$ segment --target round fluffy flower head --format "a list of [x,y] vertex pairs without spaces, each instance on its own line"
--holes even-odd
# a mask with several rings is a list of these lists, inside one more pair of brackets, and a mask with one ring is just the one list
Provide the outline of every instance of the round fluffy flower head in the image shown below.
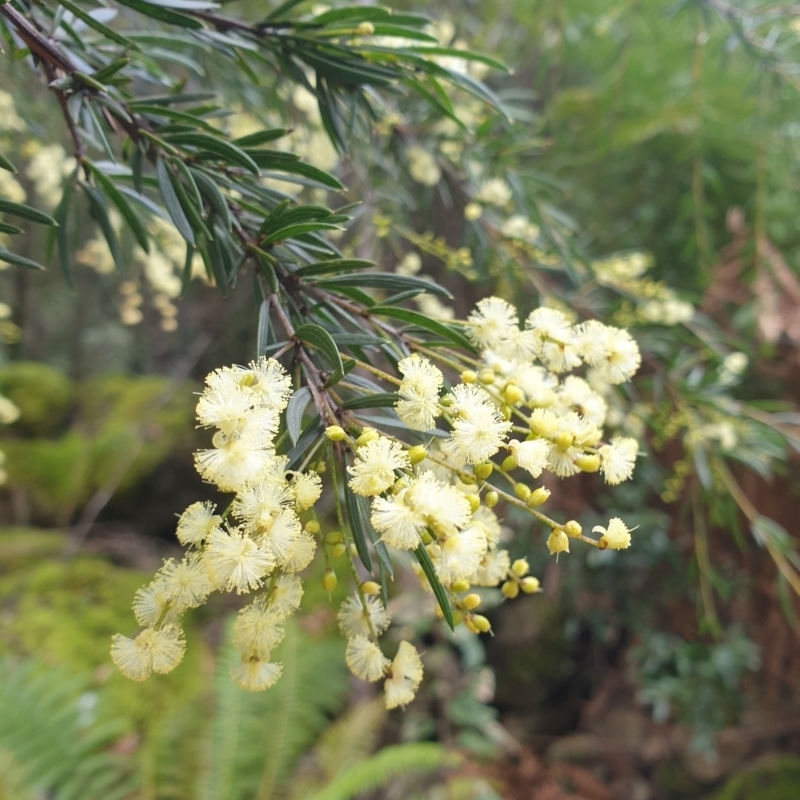
[[286,572],[293,573],[299,572],[305,569],[312,561],[316,551],[317,543],[313,536],[302,531],[292,542],[287,556],[281,565]]
[[164,674],[175,668],[182,660],[186,645],[181,627],[169,623],[160,629],[150,628],[143,630],[134,640],[119,634],[112,637],[111,658],[120,671],[131,680],[142,681],[148,678],[152,672]]
[[364,496],[373,496],[381,493],[388,489],[395,481],[395,470],[404,469],[410,469],[410,462],[408,456],[400,444],[384,437],[379,437],[359,448],[355,462],[347,471],[353,476],[349,482],[350,488],[357,494]]
[[275,557],[238,528],[229,528],[226,530],[218,529],[209,536],[204,555],[211,579],[216,586],[227,591],[236,590],[239,594],[248,592],[260,586],[263,578],[275,567]]
[[481,561],[488,548],[487,536],[482,524],[476,522],[469,527],[447,538],[441,545],[438,558],[434,560],[437,573],[444,584],[448,585],[457,580],[468,578],[480,567]]
[[480,301],[467,320],[468,329],[470,336],[479,347],[494,347],[508,337],[513,329],[518,329],[518,318],[516,309],[504,300],[497,297],[489,297]]
[[204,479],[217,485],[223,492],[238,492],[248,484],[259,480],[269,468],[274,456],[273,450],[255,446],[245,438],[237,438],[222,443],[220,447],[196,452],[194,457],[197,470]]
[[505,419],[492,402],[487,392],[480,387],[468,384],[459,384],[452,389],[453,406],[451,410],[455,416],[451,436],[443,445],[445,452],[469,464],[483,463],[499,450],[511,426],[511,422]]
[[628,437],[615,437],[610,444],[601,447],[598,452],[601,459],[600,469],[606,482],[611,485],[616,485],[630,478],[633,472],[638,451],[638,444],[635,439]]
[[291,491],[288,485],[272,481],[260,481],[247,486],[239,492],[233,502],[231,513],[245,524],[247,532],[261,532],[269,529],[273,524],[274,520],[280,513],[292,500]]
[[607,528],[600,526],[595,526],[591,531],[602,533],[600,541],[606,548],[618,550],[627,549],[631,543],[630,531],[625,524],[622,519],[614,517],[610,520]]
[[148,585],[137,590],[135,594],[132,606],[135,618],[141,626],[151,626],[162,620],[168,622],[176,621],[178,613],[170,603],[169,592],[159,580],[155,579]]
[[248,656],[254,655],[263,660],[269,660],[271,650],[280,643],[284,635],[284,631],[271,607],[266,604],[262,597],[258,600],[242,609],[238,614],[233,626],[232,637],[232,644],[238,653]]
[[305,473],[294,473],[294,477],[291,486],[294,495],[296,511],[300,512],[306,510],[315,504],[321,495],[322,491],[322,482],[320,476],[314,471],[310,471]]
[[272,586],[269,602],[269,608],[278,620],[282,620],[290,616],[300,605],[303,593],[302,582],[296,575],[280,574]]
[[482,586],[491,587],[496,586],[505,579],[510,568],[510,558],[509,553],[505,550],[500,549],[488,551],[481,560],[479,567],[469,578],[470,583],[476,586]]
[[592,389],[590,385],[582,378],[570,375],[565,378],[557,397],[557,408],[563,411],[574,411],[598,426],[602,426],[605,422],[607,411],[607,405],[604,399]]
[[383,678],[391,662],[383,654],[376,644],[363,636],[357,636],[348,640],[345,657],[348,668],[357,677],[363,680],[374,682]]
[[521,442],[515,439],[508,442],[508,449],[521,468],[529,472],[532,477],[537,478],[547,465],[551,445],[546,439],[537,439]]
[[274,685],[281,676],[283,665],[279,663],[273,663],[266,660],[262,660],[253,655],[238,667],[232,670],[231,677],[239,687],[247,691],[262,691]]
[[216,508],[212,502],[196,502],[187,507],[178,520],[176,535],[182,545],[199,545],[222,521],[222,517],[215,514]]
[[291,378],[281,364],[274,359],[262,357],[257,360],[249,363],[249,369],[244,374],[246,380],[263,405],[280,412],[286,407],[291,391]]
[[398,362],[398,369],[404,376],[400,386],[399,391],[402,396],[407,396],[407,393],[425,396],[437,396],[443,385],[443,373],[426,358],[415,354]]
[[420,395],[407,392],[395,405],[395,410],[399,418],[413,430],[428,431],[434,427],[436,418],[441,414],[441,408],[436,395]]
[[575,327],[575,346],[578,353],[584,362],[594,367],[602,366],[608,359],[608,327],[597,320],[589,320]]
[[402,641],[389,669],[389,676],[384,684],[386,708],[391,709],[409,704],[414,698],[423,676],[423,666],[419,654],[413,646],[406,641]]
[[300,521],[293,509],[286,508],[282,510],[266,529],[256,538],[257,544],[271,554],[279,565],[285,564],[294,554],[294,545],[300,536],[302,529]]
[[212,586],[202,554],[191,552],[180,563],[172,559],[167,560],[157,575],[155,583],[164,591],[169,599],[170,606],[178,611],[197,607],[203,603],[212,590]]
[[450,535],[467,525],[470,518],[470,505],[464,494],[454,487],[437,478],[434,472],[427,470],[411,481],[403,499],[406,504],[439,534]]
[[381,539],[388,544],[399,549],[414,550],[421,542],[420,535],[426,526],[426,518],[405,501],[409,490],[405,489],[387,499],[379,497],[374,498],[372,504],[371,522],[376,531],[382,534]]
[[606,342],[607,358],[600,368],[603,376],[610,384],[620,384],[630,379],[638,369],[641,363],[641,356],[637,343],[626,330],[614,328],[608,328]]
[[224,367],[215,370],[206,377],[206,385],[198,401],[196,412],[198,421],[202,427],[217,427],[227,435],[231,435],[241,425],[257,403],[257,398],[253,391],[242,382],[242,373],[234,368]]
[[534,332],[538,338],[565,345],[570,345],[574,344],[575,337],[572,327],[567,317],[560,310],[544,307],[540,307],[531,312],[526,321],[526,327]]
[[[367,639],[373,630],[376,636],[380,636],[388,627],[391,621],[390,615],[377,595],[364,595],[364,603],[358,594],[354,594],[344,600],[338,612],[338,620],[340,629],[343,635],[350,639],[361,636]],[[366,604],[366,615],[364,608]]]

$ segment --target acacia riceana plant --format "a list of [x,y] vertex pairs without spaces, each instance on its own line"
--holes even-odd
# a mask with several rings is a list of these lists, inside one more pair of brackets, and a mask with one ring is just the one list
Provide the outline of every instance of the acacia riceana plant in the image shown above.
[[[353,591],[338,610],[339,627],[347,640],[346,661],[355,676],[370,682],[383,680],[388,709],[411,702],[423,676],[422,661],[413,644],[403,640],[391,661],[378,644],[392,620],[385,604],[398,550],[412,552],[418,577],[436,596],[430,611],[477,634],[490,631],[489,620],[475,611],[482,600],[472,587],[500,587],[506,599],[540,590],[524,559],[512,562],[499,540],[500,521],[494,509],[501,500],[526,510],[549,529],[546,545],[551,554],[569,552],[571,539],[599,548],[625,549],[632,543],[629,528],[617,517],[587,537],[576,520],[557,521],[541,512],[550,492],[534,483],[546,470],[561,478],[598,471],[611,486],[631,477],[639,445],[630,437],[603,438],[608,394],[634,374],[640,363],[639,347],[626,331],[593,321],[573,326],[562,311],[544,307],[534,310],[521,328],[515,308],[496,296],[482,300],[464,323],[441,328],[453,341],[445,346],[364,315],[369,333],[337,335],[356,337],[360,346],[381,345],[382,357],[338,363],[333,374],[319,369],[312,356],[325,349],[333,362],[339,355],[332,335],[319,325],[296,328],[274,295],[265,302],[288,337],[276,353],[295,360],[301,379],[294,382],[279,360],[262,356],[245,366],[222,367],[209,374],[197,405],[197,423],[213,431],[210,448],[195,453],[199,475],[233,497],[224,510],[202,502],[191,504],[178,519],[177,537],[189,549],[181,562],[170,559],[134,600],[134,613],[144,629],[134,638],[115,635],[110,654],[123,673],[136,681],[172,670],[181,660],[185,646],[179,622],[184,611],[202,604],[213,591],[252,595],[252,601],[239,612],[233,630],[233,645],[242,660],[231,676],[245,690],[264,690],[280,679],[281,667],[270,654],[283,637],[283,622],[298,609],[303,592],[301,574],[315,557],[325,559],[324,587],[331,592],[338,582],[337,559]],[[339,530],[325,532],[314,510],[326,487],[331,494]],[[351,301],[328,295],[330,306],[357,312]],[[395,414],[378,417],[363,412],[374,407],[392,408]],[[571,373],[585,367],[585,378]],[[313,417],[301,432],[304,418]]]

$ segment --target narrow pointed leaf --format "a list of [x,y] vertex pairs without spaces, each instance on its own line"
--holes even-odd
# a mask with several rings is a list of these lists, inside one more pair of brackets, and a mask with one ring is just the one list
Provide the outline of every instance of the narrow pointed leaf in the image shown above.
[[8,214],[26,219],[40,224],[56,226],[56,221],[50,216],[36,209],[26,205],[13,202],[0,198],[0,213]]
[[420,543],[418,547],[413,551],[430,585],[442,611],[445,619],[450,629],[454,631],[454,621],[451,606],[445,590],[436,574],[434,566],[426,549],[424,544]]
[[46,268],[37,262],[32,260],[8,251],[4,248],[0,248],[0,261],[28,269],[43,270]]

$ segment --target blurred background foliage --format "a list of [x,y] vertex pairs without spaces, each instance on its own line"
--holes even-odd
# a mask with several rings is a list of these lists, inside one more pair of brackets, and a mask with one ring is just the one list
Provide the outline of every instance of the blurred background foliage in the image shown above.
[[[451,96],[455,121],[405,93],[383,96],[380,120],[352,127],[348,152],[337,154],[309,97],[263,74],[242,83],[211,51],[189,47],[168,70],[219,94],[237,113],[223,122],[238,136],[265,125],[293,128],[281,145],[338,176],[347,188],[335,203],[359,202],[340,246],[391,271],[431,274],[454,290],[459,314],[491,291],[510,297],[523,313],[542,302],[632,327],[646,360],[617,420],[647,442],[635,479],[609,494],[588,479],[569,495],[554,489],[553,502],[588,527],[618,513],[640,530],[630,551],[577,553],[556,562],[544,555],[540,531],[510,509],[505,524],[517,532],[511,557],[527,557],[545,593],[508,604],[491,618],[497,635],[489,642],[424,629],[427,676],[423,694],[404,714],[386,715],[349,685],[328,633],[333,608],[321,589],[307,600],[310,622],[287,637],[282,656],[292,680],[274,693],[245,697],[226,680],[225,607],[195,618],[189,658],[174,674],[141,686],[126,684],[107,664],[108,635],[128,624],[130,595],[161,557],[174,551],[174,510],[204,495],[191,470],[193,389],[209,368],[249,358],[256,340],[254,301],[244,286],[225,301],[198,277],[181,292],[182,261],[167,230],[157,231],[161,260],[134,258],[122,280],[89,217],[74,232],[74,292],[55,268],[44,274],[0,271],[0,393],[21,411],[0,433],[5,462],[0,546],[0,797],[232,798],[338,797],[519,798],[794,800],[800,789],[797,523],[800,347],[799,96],[800,15],[793,4],[694,0],[509,0],[406,2],[396,6],[429,14],[442,44],[471,47],[501,57],[514,73],[469,67],[495,90],[505,114],[460,91]],[[1,186],[52,212],[71,164],[52,101],[23,64],[1,59],[0,86],[15,85],[14,108],[2,108],[0,149],[22,165],[16,185]],[[431,295],[413,300],[430,317],[448,314]],[[32,234],[23,238],[23,255],[42,258],[43,243]],[[327,203],[326,192],[281,185],[282,189]],[[394,609],[395,617],[416,626],[413,605]],[[257,19],[257,4],[242,2],[241,14]]]

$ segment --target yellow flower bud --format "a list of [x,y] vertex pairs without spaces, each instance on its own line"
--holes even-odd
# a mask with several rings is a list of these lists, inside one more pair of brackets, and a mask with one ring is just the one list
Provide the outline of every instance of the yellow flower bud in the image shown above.
[[326,544],[333,545],[339,544],[343,542],[343,537],[342,533],[337,531],[333,531],[326,534],[325,539]]
[[423,530],[420,534],[421,539],[424,544],[427,545],[433,542],[433,538],[428,530]]
[[490,385],[494,383],[496,378],[495,373],[491,370],[483,370],[479,372],[477,377],[479,382],[485,385]]
[[547,541],[547,546],[551,555],[560,553],[561,552],[569,552],[569,538],[564,531],[558,528],[552,529]]
[[360,586],[361,592],[366,595],[376,595],[380,593],[381,589],[380,585],[374,581],[363,581]]
[[485,633],[491,630],[491,625],[489,621],[485,616],[479,615],[475,615],[472,617],[472,621],[475,626],[481,633]]
[[479,508],[480,504],[480,499],[479,495],[475,494],[468,494],[467,498],[470,508],[473,513]]
[[517,496],[518,497],[523,500],[527,500],[527,498],[531,496],[531,489],[526,485],[522,483],[517,483],[514,487],[514,491]]
[[504,471],[510,471],[516,468],[518,465],[517,459],[512,455],[508,455],[504,460],[501,466]]
[[325,591],[330,592],[334,591],[338,582],[336,574],[330,567],[325,572],[322,580],[322,584]]
[[462,623],[464,619],[464,615],[460,610],[455,609],[452,613],[453,618],[453,622],[456,626]]
[[344,429],[337,425],[334,425],[326,427],[325,434],[328,439],[335,442],[342,441],[346,436]]
[[464,370],[460,375],[460,379],[463,383],[468,384],[473,384],[477,382],[478,376],[476,372],[472,370]]
[[483,210],[481,205],[474,202],[469,202],[464,209],[464,218],[468,221],[475,221],[481,217]]
[[524,399],[524,393],[517,385],[509,384],[504,391],[504,398],[507,403],[512,406],[516,405]]
[[474,634],[479,634],[479,630],[471,618],[467,617],[464,621],[465,626],[468,630]]
[[436,617],[440,619],[444,618],[444,614],[441,608],[437,602],[434,612]]
[[318,521],[312,519],[305,523],[305,529],[309,534],[316,535],[320,530],[320,525]]
[[427,449],[422,445],[418,445],[409,449],[408,454],[409,459],[412,465],[420,464],[427,456]]
[[331,547],[330,553],[331,557],[335,559],[341,557],[346,551],[346,546],[343,542],[335,545]]
[[526,499],[526,505],[530,508],[535,508],[547,501],[551,494],[550,490],[544,487],[539,487]]
[[485,480],[492,474],[493,470],[493,465],[488,462],[475,466],[475,474],[480,480]]
[[481,597],[476,593],[472,593],[463,598],[462,605],[468,610],[473,610],[478,607],[481,603]]
[[536,577],[528,576],[521,581],[521,588],[524,593],[528,594],[532,594],[540,591],[540,581]]
[[501,586],[501,591],[504,596],[509,599],[513,599],[517,597],[519,593],[519,584],[515,581],[507,581]]
[[580,536],[582,532],[582,527],[576,520],[571,520],[564,524],[564,532],[569,536],[574,538]]
[[351,557],[355,557],[354,558],[358,556],[358,551],[354,543],[351,542],[348,546],[350,553]]
[[470,583],[465,579],[460,579],[452,582],[451,588],[454,592],[458,592],[467,591],[470,587]]
[[356,27],[355,31],[357,35],[365,36],[372,35],[375,31],[374,25],[368,21],[363,21]]
[[376,440],[380,434],[373,428],[367,427],[362,430],[362,432],[356,440],[355,443],[357,447],[360,447],[367,444],[372,441]]
[[558,448],[562,450],[566,450],[571,447],[574,441],[574,437],[571,433],[563,432],[556,437],[555,442]]
[[600,466],[600,459],[598,455],[594,454],[582,454],[575,459],[575,464],[583,471],[589,473],[593,473],[598,471]]
[[499,495],[496,491],[492,490],[486,494],[485,499],[485,505],[490,509],[495,507],[499,501]]
[[530,569],[529,564],[526,559],[518,559],[514,561],[511,567],[514,574],[519,577],[523,577],[528,574]]

